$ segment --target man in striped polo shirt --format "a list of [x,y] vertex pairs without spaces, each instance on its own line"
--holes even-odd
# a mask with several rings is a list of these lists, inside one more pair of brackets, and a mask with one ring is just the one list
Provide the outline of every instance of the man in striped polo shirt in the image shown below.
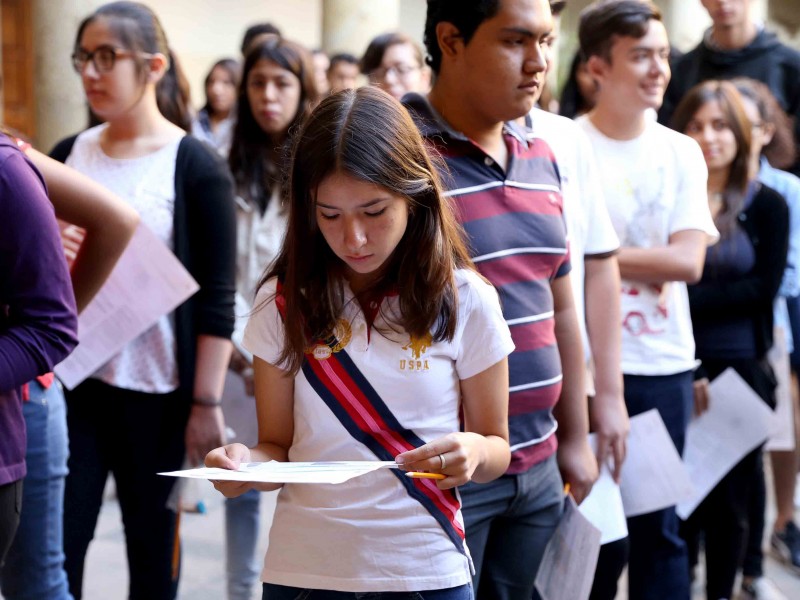
[[587,495],[597,474],[597,463],[587,442],[588,422],[583,373],[583,352],[568,274],[570,268],[558,173],[551,150],[543,141],[530,139],[513,121],[531,110],[546,67],[543,45],[553,26],[548,0],[428,0],[425,40],[436,82],[427,98],[409,93],[404,99],[423,134],[447,162],[445,184],[467,233],[477,267],[498,289],[517,350],[509,357],[510,385],[509,425],[512,460],[507,474],[488,485],[469,484],[461,488],[467,540],[477,570],[474,582],[477,598],[536,599],[533,582],[545,547],[560,517],[563,502],[562,475],[579,502]]

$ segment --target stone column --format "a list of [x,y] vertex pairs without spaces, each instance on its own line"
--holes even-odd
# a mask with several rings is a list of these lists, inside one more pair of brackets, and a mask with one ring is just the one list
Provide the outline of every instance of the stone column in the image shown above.
[[679,50],[685,52],[695,47],[702,39],[704,32],[711,24],[710,18],[699,0],[661,0],[657,2],[662,11],[665,25],[672,45]]
[[399,28],[400,16],[400,0],[324,0],[323,7],[322,48],[328,53],[349,52],[358,57],[362,55],[371,39],[380,34]]
[[88,123],[86,103],[79,76],[72,69],[70,59],[78,26],[81,20],[104,1],[102,0],[71,0],[67,2],[54,2],[50,0],[33,0],[33,35],[35,51],[35,87],[37,130],[36,147],[47,153],[59,139],[84,129]]

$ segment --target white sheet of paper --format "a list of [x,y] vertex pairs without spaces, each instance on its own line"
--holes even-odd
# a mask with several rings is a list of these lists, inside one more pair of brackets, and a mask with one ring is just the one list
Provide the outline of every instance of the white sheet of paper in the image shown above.
[[[601,545],[625,538],[628,534],[627,524],[619,485],[614,482],[608,465],[604,464],[600,468],[600,474],[591,491],[578,508],[583,515],[601,532]],[[590,434],[589,441],[592,449],[596,451],[596,434]]]
[[626,517],[637,516],[672,506],[691,496],[693,491],[692,485],[688,474],[659,413],[656,408],[631,418],[626,457],[621,474],[620,490]]
[[791,394],[791,371],[789,357],[784,333],[782,329],[776,327],[774,333],[774,343],[768,354],[768,359],[776,376],[777,386],[775,391],[776,407],[771,419],[769,435],[765,448],[769,451],[790,451],[795,449],[794,420],[794,409]]
[[722,478],[748,453],[766,440],[772,411],[733,369],[727,369],[709,385],[709,410],[690,423],[687,433],[684,458],[695,492],[691,497],[681,502],[677,508],[678,517],[687,519],[699,504]]
[[145,226],[141,224],[103,287],[79,317],[79,344],[73,353],[55,368],[55,373],[68,389],[74,388],[119,352],[127,344],[156,323],[160,317],[172,311],[198,290],[199,286],[167,246],[162,242]]
[[225,481],[276,483],[298,483],[337,484],[382,468],[397,468],[395,461],[366,461],[288,462],[268,461],[270,462],[254,462],[241,464],[238,471],[216,468],[201,468],[161,473],[158,475]]
[[564,513],[551,539],[545,549],[535,581],[535,586],[543,600],[586,600],[590,594],[600,549],[601,533],[578,509],[572,497],[567,495],[564,506]]

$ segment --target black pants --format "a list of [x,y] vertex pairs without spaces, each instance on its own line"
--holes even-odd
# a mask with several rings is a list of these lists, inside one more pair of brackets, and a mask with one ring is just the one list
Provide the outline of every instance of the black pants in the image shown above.
[[601,547],[589,600],[614,600],[617,595],[619,578],[628,562],[630,549],[629,538],[625,538],[605,544]]
[[[759,481],[763,484],[762,448],[760,446],[743,458],[716,486],[681,527],[681,534],[687,541],[691,557],[697,557],[700,534],[703,535],[706,558],[706,593],[709,600],[732,597],[735,578],[742,561],[748,537],[751,499]],[[732,366],[742,378],[770,407],[774,407],[774,392],[776,383],[773,372],[766,361],[752,360],[719,360],[702,358],[703,366],[712,380],[727,368]]]
[[177,393],[154,395],[116,388],[94,380],[89,380],[67,394],[68,425],[70,448],[65,494],[64,527],[65,564],[71,592],[76,600],[81,598],[85,557],[95,529],[108,474],[113,472],[125,531],[127,555],[130,575],[130,600],[170,600],[176,596],[178,572],[176,557],[177,514],[166,505],[176,479],[157,475],[157,472],[177,470],[181,468],[185,451],[184,436],[189,407],[180,401]]
[[23,480],[20,479],[0,486],[0,566],[2,566],[8,551],[12,543],[19,523],[22,503],[22,498]]

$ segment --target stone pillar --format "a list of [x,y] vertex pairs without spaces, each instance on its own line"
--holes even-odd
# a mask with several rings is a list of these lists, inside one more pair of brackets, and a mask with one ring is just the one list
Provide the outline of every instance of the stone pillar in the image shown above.
[[400,0],[324,0],[323,7],[322,47],[327,53],[349,52],[358,57],[362,55],[371,39],[380,34],[399,28],[400,16]]
[[33,0],[33,35],[35,51],[35,69],[34,78],[36,102],[37,136],[35,141],[37,148],[47,153],[60,138],[84,129],[88,123],[86,102],[79,76],[72,69],[70,59],[78,26],[81,20],[104,1],[102,0],[71,0],[67,2],[54,2],[50,0]]
[[671,44],[679,50],[685,52],[695,47],[702,39],[704,32],[711,24],[711,20],[699,0],[661,0],[656,2],[661,9]]
[[771,28],[773,26],[781,33],[784,40],[792,44],[795,48],[800,49],[800,0],[783,0],[777,1],[773,0],[770,4],[768,14]]

